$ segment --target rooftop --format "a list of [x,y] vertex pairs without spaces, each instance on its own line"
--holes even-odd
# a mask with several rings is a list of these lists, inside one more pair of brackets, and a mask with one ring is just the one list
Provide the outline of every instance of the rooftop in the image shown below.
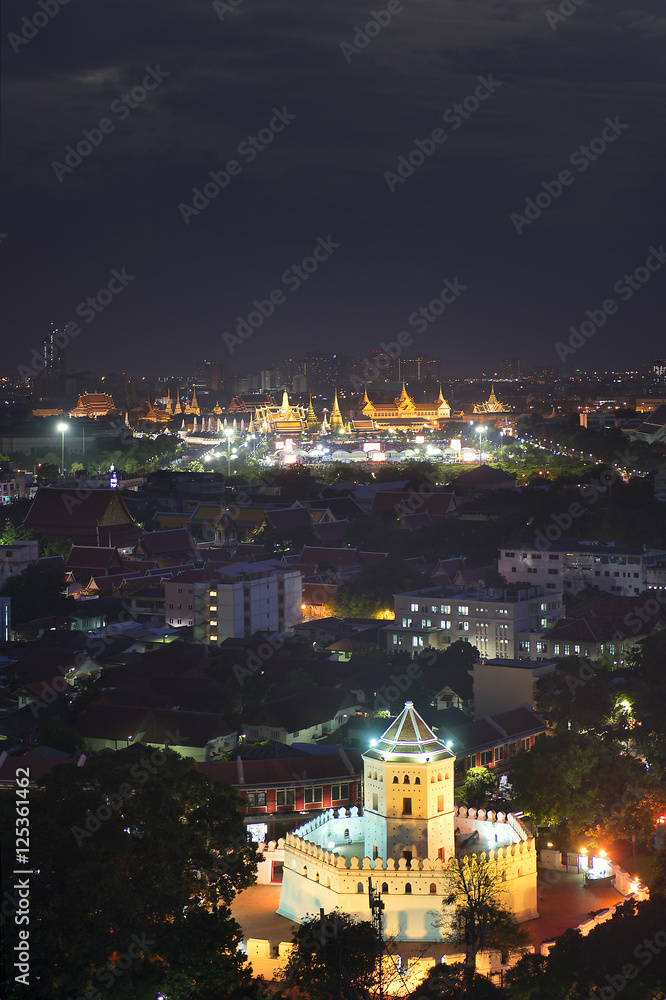
[[407,701],[402,712],[388,727],[375,746],[362,755],[371,759],[398,759],[415,755],[421,755],[427,760],[438,760],[455,757],[445,744],[439,741],[433,732],[414,708],[412,701]]

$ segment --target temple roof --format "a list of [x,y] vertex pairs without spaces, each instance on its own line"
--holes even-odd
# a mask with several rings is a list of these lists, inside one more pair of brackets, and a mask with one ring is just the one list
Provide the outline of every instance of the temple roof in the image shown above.
[[363,756],[384,760],[416,755],[423,755],[424,760],[434,761],[455,756],[444,743],[439,740],[414,708],[413,702],[407,701],[403,710],[387,729],[377,743]]

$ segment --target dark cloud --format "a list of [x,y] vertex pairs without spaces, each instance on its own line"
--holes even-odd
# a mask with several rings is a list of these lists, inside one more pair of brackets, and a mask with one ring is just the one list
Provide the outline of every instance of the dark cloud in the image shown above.
[[[20,364],[49,327],[75,318],[76,304],[106,285],[111,269],[125,267],[137,277],[69,347],[69,366],[154,371],[188,370],[200,356],[229,359],[221,336],[311,250],[318,236],[330,236],[342,246],[231,359],[236,369],[262,367],[319,347],[364,354],[404,327],[410,313],[438,293],[443,279],[457,277],[469,287],[444,316],[413,341],[415,350],[442,352],[454,373],[472,372],[515,353],[532,362],[557,363],[553,345],[583,313],[611,295],[614,281],[642,264],[650,246],[665,240],[662,185],[664,150],[664,40],[666,19],[657,0],[628,11],[615,0],[586,0],[552,29],[546,13],[574,7],[523,0],[412,0],[358,53],[340,50],[384,3],[244,0],[221,20],[212,2],[164,0],[71,0],[24,45],[8,37],[41,8],[23,0],[5,0],[3,7],[4,124],[2,253],[6,279],[7,366]],[[660,350],[664,275],[657,273],[576,356],[577,364],[636,364]],[[233,158],[243,169],[187,226],[178,208]],[[509,218],[568,167],[575,179],[520,235]],[[448,138],[392,192],[384,175],[439,127]],[[57,175],[52,165],[107,116],[115,127],[71,173]],[[583,172],[571,167],[570,155],[602,133],[607,117],[629,125]],[[297,115],[251,163],[237,151],[240,143],[269,124],[276,108]],[[169,75],[121,120],[113,105],[157,65]],[[500,84],[458,128],[441,116],[476,90],[479,76]]]

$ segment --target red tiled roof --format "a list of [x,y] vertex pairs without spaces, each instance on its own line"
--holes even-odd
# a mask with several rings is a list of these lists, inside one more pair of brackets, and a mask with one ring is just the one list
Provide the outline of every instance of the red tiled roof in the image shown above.
[[124,502],[117,490],[105,489],[96,489],[89,492],[55,487],[39,487],[22,527],[39,532],[49,541],[71,538],[76,545],[94,545],[99,543],[99,530],[103,523],[108,528],[112,525],[128,525],[136,527]]
[[351,548],[333,548],[309,546],[304,546],[299,558],[299,564],[309,564],[316,565],[324,561],[336,566],[347,565],[345,566],[358,565],[360,561],[359,556],[355,549]]
[[[199,769],[206,773],[212,783],[220,781],[234,785],[241,789],[245,786],[270,786],[280,784],[296,784],[327,780],[349,780],[360,776],[363,772],[362,760],[359,750],[345,749],[344,756],[339,752],[324,754],[300,755],[291,757],[267,759],[242,759],[242,768],[239,768],[236,761],[199,763]],[[243,775],[244,781],[239,781],[239,774]],[[352,770],[347,765],[347,759]]]
[[433,520],[449,516],[456,513],[455,498],[453,492],[429,493],[421,494],[417,491],[408,492],[378,491],[374,496],[371,513],[380,513],[391,509],[395,509],[397,516],[426,511]]
[[79,574],[86,571],[104,570],[108,572],[112,570],[121,570],[123,565],[116,549],[112,547],[93,546],[73,545],[65,564],[65,569]]
[[153,532],[145,532],[137,544],[136,551],[141,554],[151,557],[186,555],[196,556],[196,550],[191,535],[185,527]]
[[511,474],[499,469],[485,464],[464,472],[454,480],[454,487],[459,488],[477,487],[479,488],[503,485],[514,485],[516,477],[515,474]]

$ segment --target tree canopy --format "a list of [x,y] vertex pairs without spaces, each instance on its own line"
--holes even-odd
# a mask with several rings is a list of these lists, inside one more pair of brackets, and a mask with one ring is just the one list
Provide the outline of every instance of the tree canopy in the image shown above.
[[356,1000],[374,995],[370,990],[375,983],[380,942],[373,924],[369,921],[360,921],[346,913],[336,910],[325,915],[322,921],[319,917],[309,917],[294,931],[293,940],[294,947],[283,974],[283,981],[287,986],[298,989],[299,995],[314,1000],[331,1000],[336,997],[346,1000]]
[[0,593],[12,599],[12,623],[19,623],[55,615],[73,615],[76,606],[74,599],[65,595],[66,585],[63,567],[33,563],[25,568],[21,573],[6,580]]
[[[242,934],[229,912],[235,893],[253,882],[257,862],[253,847],[248,845],[235,791],[223,784],[210,785],[193,762],[168,749],[161,751],[135,745],[115,752],[105,751],[91,757],[84,766],[58,765],[44,780],[44,791],[30,795],[31,842],[30,857],[35,871],[30,877],[31,985],[16,984],[9,1000],[59,1000],[82,995],[86,988],[114,985],[114,996],[135,998],[151,983],[173,998],[212,1000],[245,996],[252,977],[242,954],[236,949]],[[14,797],[3,793],[2,806],[10,812],[14,807]],[[2,824],[6,839],[15,824]],[[188,734],[174,734],[174,741],[185,742]]]

